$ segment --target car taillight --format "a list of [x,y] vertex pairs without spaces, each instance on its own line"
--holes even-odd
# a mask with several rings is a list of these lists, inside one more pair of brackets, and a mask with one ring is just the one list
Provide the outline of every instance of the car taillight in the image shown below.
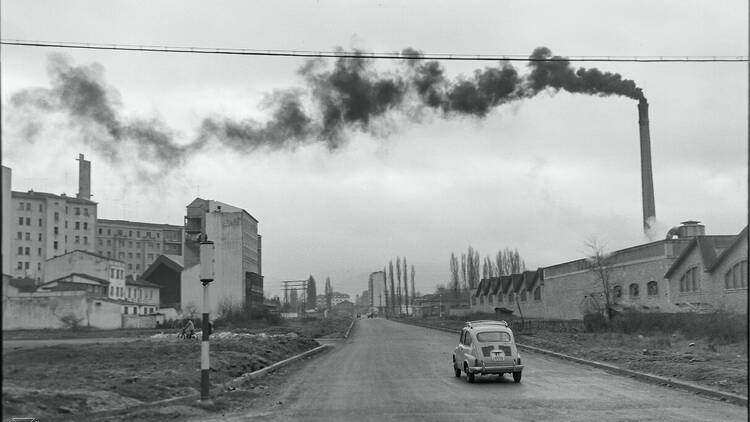
[[521,364],[521,360],[520,355],[517,360],[517,364],[519,365]]

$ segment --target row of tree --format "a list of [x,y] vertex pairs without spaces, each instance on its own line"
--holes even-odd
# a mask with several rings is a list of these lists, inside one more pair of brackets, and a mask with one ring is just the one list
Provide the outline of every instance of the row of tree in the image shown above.
[[[388,267],[383,269],[384,274],[386,274],[384,290],[385,292],[385,305],[391,314],[409,313],[409,307],[413,305],[415,290],[414,284],[415,276],[415,267],[411,264],[411,283],[409,281],[408,265],[406,257],[401,258],[397,256],[395,268],[395,279],[394,276],[394,267],[393,260],[389,261]],[[411,286],[411,291],[409,288],[409,283]],[[390,289],[390,296],[388,293]]]
[[466,253],[462,253],[458,256],[452,252],[450,258],[450,282],[448,288],[453,291],[457,297],[461,291],[471,291],[478,285],[480,280],[503,275],[508,275],[525,271],[525,262],[519,253],[517,249],[504,248],[496,253],[494,257],[486,256],[482,259],[478,251],[470,245]]

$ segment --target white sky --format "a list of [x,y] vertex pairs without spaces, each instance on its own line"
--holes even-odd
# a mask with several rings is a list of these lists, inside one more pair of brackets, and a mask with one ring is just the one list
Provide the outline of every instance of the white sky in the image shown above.
[[[471,245],[485,255],[506,247],[517,248],[530,266],[544,266],[582,257],[585,240],[595,235],[614,250],[643,242],[636,101],[619,97],[597,97],[559,93],[495,108],[486,119],[428,117],[418,124],[397,115],[388,116],[392,134],[376,137],[352,131],[345,147],[332,153],[319,146],[243,155],[220,147],[193,159],[154,185],[133,184],[133,168],[126,162],[113,165],[86,145],[64,121],[45,121],[42,140],[31,146],[17,137],[8,98],[20,89],[51,86],[46,69],[51,49],[5,46],[0,51],[2,63],[3,164],[13,169],[12,189],[76,193],[78,152],[92,159],[93,189],[100,217],[181,224],[186,205],[197,195],[243,207],[260,220],[267,294],[277,294],[279,280],[304,278],[313,273],[321,286],[329,274],[335,289],[353,294],[366,289],[367,274],[404,255],[415,265],[417,290],[428,292],[448,279],[448,258]],[[330,50],[338,46],[385,53],[411,47],[430,53],[527,54],[540,45],[560,55],[635,56],[748,55],[748,9],[746,1],[523,1],[316,1],[280,2],[11,1],[2,1],[2,39],[293,50]],[[740,63],[572,63],[621,74],[641,86],[649,100],[657,219],[663,231],[689,218],[703,221],[709,234],[734,234],[747,222],[748,128],[748,64]],[[259,102],[272,90],[304,86],[297,72],[303,59],[69,50],[75,65],[102,64],[106,82],[119,92],[124,117],[160,118],[187,143],[204,116],[213,115],[265,119]],[[487,63],[443,62],[451,77],[491,65]],[[378,69],[394,69],[399,63],[380,62]],[[520,73],[526,73],[525,63],[513,63]]]

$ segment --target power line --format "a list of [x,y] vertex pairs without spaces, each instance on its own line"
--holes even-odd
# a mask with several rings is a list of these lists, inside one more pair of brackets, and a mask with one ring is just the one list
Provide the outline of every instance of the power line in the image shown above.
[[749,62],[748,56],[575,56],[544,58],[532,58],[521,55],[450,54],[444,53],[431,54],[427,53],[417,55],[402,52],[380,53],[356,51],[269,50],[230,48],[181,47],[169,46],[114,44],[62,42],[20,40],[0,40],[0,44],[17,46],[122,51],[172,53],[259,56],[292,57],[325,58],[360,58],[385,59],[412,59],[421,58],[426,60],[481,61],[564,61],[587,62],[641,62],[645,63],[656,62]]

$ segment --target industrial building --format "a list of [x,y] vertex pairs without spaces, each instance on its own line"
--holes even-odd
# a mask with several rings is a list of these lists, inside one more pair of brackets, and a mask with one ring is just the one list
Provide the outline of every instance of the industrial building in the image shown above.
[[245,307],[261,309],[263,305],[263,289],[261,237],[258,233],[258,220],[243,209],[217,201],[197,198],[188,205],[185,219],[183,257],[184,268],[181,274],[181,305],[183,312],[188,308],[202,309],[203,288],[199,278],[201,264],[198,237],[203,234],[207,240],[214,242],[214,280],[210,285],[208,311],[215,316],[219,310],[230,306],[236,308]]
[[611,252],[606,257],[606,265],[597,268],[588,257],[546,267],[536,271],[482,280],[472,295],[472,310],[487,312],[510,312],[532,318],[561,319],[581,319],[585,313],[603,309],[606,303],[602,279],[602,270],[610,287],[610,300],[615,310],[631,309],[647,312],[680,312],[689,311],[706,312],[717,310],[747,313],[747,276],[748,242],[747,227],[737,235],[706,235],[704,226],[695,221],[687,221],[671,230],[665,239]]

